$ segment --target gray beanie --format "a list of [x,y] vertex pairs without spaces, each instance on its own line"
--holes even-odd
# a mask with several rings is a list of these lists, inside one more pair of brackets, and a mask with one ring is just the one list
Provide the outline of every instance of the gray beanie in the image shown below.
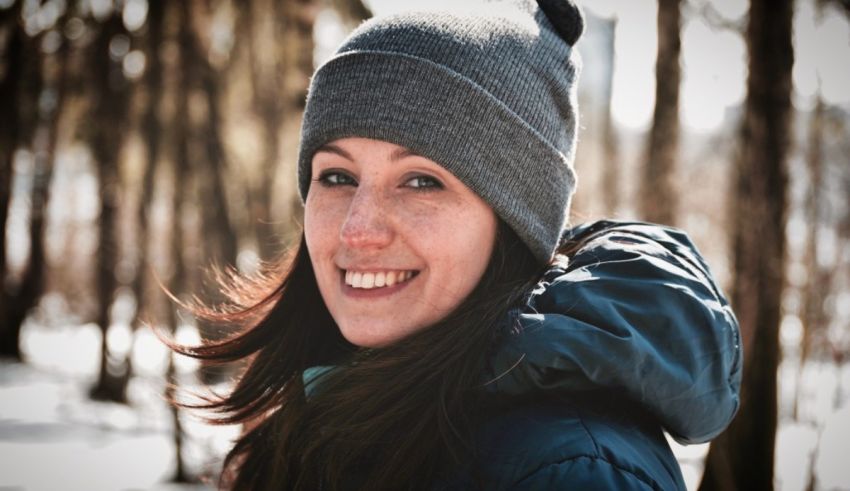
[[538,1],[514,0],[488,3],[464,2],[463,10],[448,12],[416,12],[369,19],[353,32],[332,57],[316,70],[310,85],[302,126],[298,168],[300,197],[305,201],[311,181],[311,162],[314,153],[324,144],[340,138],[358,136],[396,143],[442,165],[492,206],[497,215],[516,232],[540,262],[550,261],[566,222],[576,183],[573,167],[577,122],[576,82],[580,66],[579,54],[572,47],[583,31],[583,16],[571,0]]

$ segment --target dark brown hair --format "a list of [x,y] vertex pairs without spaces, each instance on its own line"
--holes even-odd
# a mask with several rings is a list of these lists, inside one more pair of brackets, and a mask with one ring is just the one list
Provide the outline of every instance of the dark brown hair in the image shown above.
[[[191,309],[200,318],[238,328],[230,337],[195,347],[171,345],[178,352],[212,363],[250,361],[230,394],[195,407],[214,411],[212,421],[219,424],[245,423],[245,430],[226,458],[220,486],[239,490],[280,489],[427,489],[446,469],[469,468],[475,459],[472,437],[476,407],[484,395],[483,374],[497,335],[507,327],[508,311],[521,302],[545,270],[509,227],[500,221],[494,249],[483,277],[468,297],[444,319],[389,346],[375,349],[356,348],[343,338],[323,302],[317,286],[303,235],[297,248],[267,274],[251,279],[234,275],[221,285],[232,303],[216,308],[197,306]],[[308,384],[306,396],[303,371],[316,366],[333,366]]]

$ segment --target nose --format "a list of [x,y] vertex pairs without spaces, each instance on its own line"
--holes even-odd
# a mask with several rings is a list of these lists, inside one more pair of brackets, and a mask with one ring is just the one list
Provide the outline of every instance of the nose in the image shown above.
[[393,240],[394,232],[388,216],[390,212],[388,204],[377,191],[368,187],[360,185],[350,203],[346,218],[340,230],[340,236],[343,243],[352,248],[373,248],[378,249],[388,246]]

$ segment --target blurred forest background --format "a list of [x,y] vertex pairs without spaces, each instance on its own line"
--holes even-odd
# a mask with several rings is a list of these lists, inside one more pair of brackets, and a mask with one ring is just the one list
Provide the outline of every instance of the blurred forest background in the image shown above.
[[[173,489],[204,486],[197,479],[212,474],[238,428],[213,429],[163,403],[178,388],[197,389],[201,381],[225,391],[230,374],[200,369],[190,360],[172,357],[150,332],[149,323],[167,329],[183,343],[218,334],[177,311],[162,287],[181,297],[217,298],[210,266],[232,266],[247,274],[282,252],[297,233],[301,218],[294,166],[301,114],[311,73],[350,29],[373,14],[413,7],[411,2],[340,0],[0,0],[0,358],[0,489]],[[573,207],[573,223],[607,216],[643,219],[683,227],[701,248],[736,309],[742,328],[746,362],[741,411],[733,424],[712,446],[675,447],[690,489],[850,489],[850,473],[843,461],[850,446],[850,61],[850,0],[692,0],[586,1],[588,26],[579,46],[585,63],[580,88],[582,124],[577,162],[580,185]],[[705,66],[738,78],[739,96],[728,98]],[[637,57],[624,55],[624,36],[632,49],[644,49],[640,78],[623,67]],[[693,114],[719,114],[717,122],[704,125],[682,122],[688,103]],[[718,40],[694,47],[687,45],[695,25]],[[651,107],[645,122],[628,120],[629,110]]]

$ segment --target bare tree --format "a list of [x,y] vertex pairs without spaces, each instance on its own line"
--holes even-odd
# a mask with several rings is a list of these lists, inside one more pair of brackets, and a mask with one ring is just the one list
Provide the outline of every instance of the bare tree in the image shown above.
[[706,468],[700,490],[773,490],[775,436],[777,424],[777,369],[779,361],[779,329],[781,317],[781,298],[785,281],[785,244],[787,160],[791,143],[791,72],[793,64],[792,28],[793,0],[751,0],[746,39],[749,57],[747,91],[732,202],[734,276],[732,302],[741,325],[745,358],[740,411],[730,427],[712,443],[706,462]]
[[19,21],[21,2],[16,2],[11,8],[0,12],[0,24],[8,33],[5,48],[2,54],[3,77],[0,81],[0,355],[20,359],[20,353],[18,340],[19,331],[12,328],[7,316],[7,306],[12,304],[7,285],[6,225],[11,199],[11,188],[15,152],[18,146],[20,136],[19,105],[24,67],[24,45],[30,41]]
[[122,402],[126,400],[126,380],[129,376],[129,368],[124,361],[116,363],[109,354],[107,335],[111,322],[109,313],[117,285],[115,273],[119,246],[116,235],[116,221],[121,195],[121,185],[119,177],[120,154],[126,136],[130,89],[129,81],[124,77],[121,65],[110,56],[110,44],[116,42],[129,42],[120,11],[114,11],[100,26],[89,55],[91,78],[89,98],[91,102],[89,136],[100,189],[100,207],[97,258],[97,323],[102,332],[100,369],[98,380],[91,390],[91,396],[96,399]]
[[[28,312],[37,300],[42,287],[43,253],[41,238],[43,227],[43,208],[46,204],[47,185],[50,178],[49,167],[52,162],[51,134],[42,119],[52,117],[54,107],[44,111],[39,110],[39,101],[44,89],[44,58],[39,48],[43,32],[30,37],[25,30],[20,17],[20,1],[3,13],[2,24],[11,31],[3,55],[5,73],[0,88],[3,110],[0,120],[2,132],[0,136],[0,216],[0,313],[0,355],[17,359],[21,358],[19,343],[20,330]],[[21,147],[32,148],[33,143],[39,144],[34,153],[35,159],[33,185],[30,191],[31,210],[30,233],[30,254],[24,271],[16,281],[7,277],[6,264],[6,223],[10,202],[14,158],[16,150]]]
[[[18,337],[24,321],[29,313],[38,303],[44,291],[46,269],[44,233],[46,225],[45,220],[50,196],[49,192],[56,158],[56,149],[60,128],[59,124],[65,100],[68,74],[68,42],[64,41],[58,51],[51,56],[43,59],[42,63],[49,65],[53,74],[45,89],[39,105],[39,118],[38,125],[31,147],[33,151],[33,178],[30,193],[29,242],[29,257],[15,293],[8,305],[7,328]],[[59,21],[59,30],[64,26],[67,15]]]
[[365,6],[361,0],[329,0],[330,4],[341,17],[345,23],[352,27],[369,18],[373,15],[369,8]]
[[817,0],[818,4],[821,6],[828,4],[833,4],[842,9],[847,16],[850,17],[850,0]]
[[317,0],[302,0],[283,2],[272,2],[268,0],[252,0],[240,19],[238,32],[247,39],[243,46],[247,53],[250,64],[253,111],[260,118],[263,135],[259,177],[251,193],[251,208],[260,256],[269,259],[280,251],[280,240],[273,231],[280,229],[280,223],[274,223],[273,202],[274,194],[284,194],[284,198],[276,200],[284,206],[283,221],[290,229],[294,224],[298,199],[295,185],[285,181],[283,187],[275,186],[282,167],[294,174],[294,150],[297,145],[297,136],[293,137],[293,128],[297,132],[305,98],[308,81],[313,69],[313,27],[318,6]]
[[[181,189],[181,185],[187,182],[191,174],[190,154],[191,132],[191,121],[189,117],[189,102],[192,91],[192,78],[190,70],[182,70],[177,75],[175,119],[173,125],[172,157],[173,167],[173,187],[171,191],[171,227],[169,252],[171,269],[167,285],[170,292],[179,298],[187,293],[187,271],[185,253],[186,242],[182,219],[186,211],[186,193]],[[176,456],[176,465],[172,481],[177,482],[187,482],[191,480],[184,463],[183,452],[183,432],[179,407],[174,403],[178,384],[175,366],[174,354],[170,352],[166,376],[165,399],[172,402],[171,407],[173,429],[172,433]],[[189,2],[181,2],[172,10],[178,27],[177,38],[180,65],[184,67],[193,62],[192,58],[196,56],[194,35],[191,31],[191,7]],[[168,318],[168,327],[172,336],[176,333],[181,321],[177,308],[171,308]]]
[[644,219],[659,223],[674,224],[678,199],[675,183],[676,163],[678,159],[679,143],[679,98],[681,74],[680,56],[681,50],[681,0],[658,0],[658,49],[656,65],[656,96],[652,127],[649,138],[646,161],[641,182],[640,209]]
[[824,216],[823,210],[824,206],[824,139],[826,106],[822,98],[818,93],[817,101],[809,123],[806,158],[809,177],[809,186],[806,194],[805,213],[807,228],[804,256],[804,265],[807,273],[806,282],[803,288],[803,296],[801,317],[802,323],[802,338],[800,344],[800,358],[796,386],[797,394],[794,401],[793,414],[794,419],[799,419],[799,403],[802,396],[802,375],[807,362],[813,350],[817,350],[822,343],[829,320],[825,303],[832,286],[832,278],[834,269],[821,266],[818,254],[821,237],[820,230],[829,218]]
[[622,173],[619,154],[619,143],[612,113],[613,79],[615,59],[615,37],[617,22],[616,18],[603,21],[604,30],[605,48],[604,58],[600,61],[604,64],[604,85],[602,89],[603,106],[601,110],[603,119],[602,126],[603,134],[602,143],[603,147],[602,151],[603,157],[602,195],[605,202],[606,213],[615,215],[620,205],[621,189],[619,178]]
[[147,65],[143,80],[147,102],[142,118],[141,130],[145,145],[145,161],[137,213],[138,228],[137,263],[136,274],[132,287],[137,303],[137,313],[133,328],[138,328],[143,318],[142,315],[149,304],[145,280],[151,267],[150,254],[150,231],[155,179],[161,150],[163,125],[161,124],[159,111],[163,94],[162,66],[160,51],[163,41],[163,26],[165,7],[162,2],[151,2],[149,6],[147,21]]
[[190,96],[197,93],[198,106],[203,108],[203,117],[198,121],[193,121],[188,135],[193,143],[189,149],[191,153],[189,161],[193,178],[198,187],[198,194],[205,204],[200,207],[202,235],[206,240],[203,248],[204,262],[213,262],[230,265],[235,264],[237,252],[237,234],[230,217],[230,207],[225,182],[227,178],[228,167],[221,128],[222,116],[220,106],[223,76],[209,60],[207,55],[209,48],[203,44],[198,30],[210,30],[209,22],[198,22],[210,18],[205,13],[205,2],[194,0],[188,4],[189,28],[180,35],[181,49],[185,55],[182,68],[186,76]]

